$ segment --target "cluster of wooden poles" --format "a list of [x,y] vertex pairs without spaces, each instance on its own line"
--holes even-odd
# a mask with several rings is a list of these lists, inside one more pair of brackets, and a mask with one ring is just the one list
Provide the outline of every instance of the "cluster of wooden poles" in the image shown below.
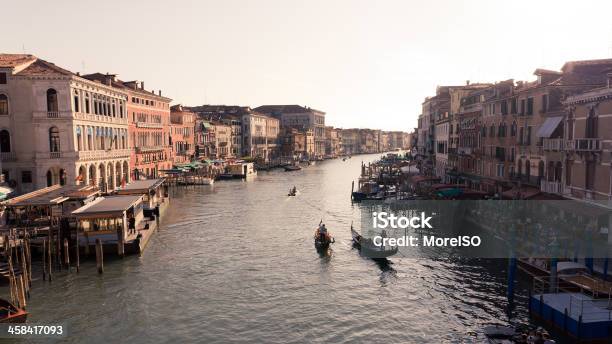
[[[8,266],[8,276],[11,302],[21,308],[27,307],[27,300],[30,296],[30,291],[32,283],[32,266],[30,238],[26,231],[20,240],[15,229],[10,234],[3,237],[4,249],[5,256]],[[20,272],[18,275],[16,271]]]
[[[26,307],[30,294],[32,283],[32,251],[31,234],[28,229],[12,229],[9,233],[3,236],[4,252],[5,259],[7,263],[7,270],[6,274],[9,280],[10,296],[12,303],[22,308]],[[42,248],[40,257],[42,262],[42,279],[51,282],[55,271],[60,271],[64,268],[71,272],[72,268],[70,260],[71,252],[68,238],[60,239],[59,230],[55,236],[51,234],[42,240]],[[96,239],[96,243],[95,247],[97,271],[101,274],[104,270],[103,261],[103,246],[100,239]],[[74,247],[74,264],[77,274],[80,269],[80,261],[78,232],[77,232]]]

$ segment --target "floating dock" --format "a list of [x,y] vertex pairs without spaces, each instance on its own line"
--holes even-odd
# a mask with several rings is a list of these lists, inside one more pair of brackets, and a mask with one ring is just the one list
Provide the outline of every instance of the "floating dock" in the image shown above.
[[612,299],[594,299],[593,297],[580,293],[564,293],[545,293],[533,294],[529,300],[529,309],[531,316],[549,325],[557,328],[577,342],[593,344],[600,343],[610,343],[610,338],[612,338]]

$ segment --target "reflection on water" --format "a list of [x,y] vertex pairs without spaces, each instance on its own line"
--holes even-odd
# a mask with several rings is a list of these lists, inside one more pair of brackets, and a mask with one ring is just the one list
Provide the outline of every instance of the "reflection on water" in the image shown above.
[[[172,205],[162,222],[162,228],[153,239],[143,256],[107,262],[104,276],[97,276],[94,262],[83,263],[82,273],[58,275],[51,285],[35,279],[30,308],[32,322],[68,322],[70,327],[69,343],[86,342],[175,343],[179,342],[234,343],[260,342],[273,343],[415,342],[426,343],[473,341],[484,324],[526,320],[526,293],[524,284],[519,285],[515,318],[507,319],[505,294],[506,262],[502,260],[448,260],[392,258],[387,263],[364,258],[351,245],[350,223],[359,223],[360,207],[350,203],[350,184],[359,174],[361,160],[371,160],[378,156],[354,157],[344,162],[340,160],[326,161],[296,172],[273,171],[260,173],[256,180],[219,182],[214,185],[172,189]],[[314,249],[312,235],[321,218],[336,240],[328,251],[320,254]],[[287,190],[295,184],[300,192],[296,197],[287,197]]]

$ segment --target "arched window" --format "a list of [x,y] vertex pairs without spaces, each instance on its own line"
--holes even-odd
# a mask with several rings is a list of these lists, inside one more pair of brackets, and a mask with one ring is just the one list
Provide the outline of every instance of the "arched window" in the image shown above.
[[53,175],[51,171],[52,170],[48,170],[46,174],[47,184],[47,186],[52,186],[53,184]]
[[50,112],[58,112],[58,101],[57,92],[56,90],[52,88],[47,90],[46,94],[47,100],[47,111]]
[[9,108],[8,107],[9,105],[8,101],[8,97],[4,94],[0,94],[0,115],[8,115]]
[[76,112],[80,112],[80,99],[79,94],[77,90],[76,91],[75,89],[73,98],[74,102],[74,111]]
[[51,127],[49,130],[49,136],[50,152],[60,152],[60,142],[59,129],[56,127]]
[[554,177],[556,182],[561,182],[562,176],[562,164],[559,160],[555,165],[555,173]]
[[99,114],[98,109],[98,104],[97,95],[95,94],[93,94],[93,106],[94,114]]
[[597,136],[597,117],[594,108],[590,108],[586,119],[585,134],[585,138],[596,138]]
[[66,185],[66,173],[64,169],[60,169],[59,175],[60,179],[60,185]]
[[525,165],[525,172],[526,180],[528,183],[531,177],[531,165],[529,160],[526,160]]
[[92,150],[93,149],[92,144],[93,146],[93,131],[91,127],[87,127],[87,148],[88,150]]
[[82,131],[80,126],[77,126],[76,129],[76,135],[77,151],[79,151],[83,150],[82,141]]
[[0,130],[0,152],[10,152],[11,150],[10,133],[6,130]]
[[90,113],[90,102],[89,93],[85,93],[85,113]]
[[545,176],[545,165],[543,161],[541,159],[538,164],[538,179],[542,181]]

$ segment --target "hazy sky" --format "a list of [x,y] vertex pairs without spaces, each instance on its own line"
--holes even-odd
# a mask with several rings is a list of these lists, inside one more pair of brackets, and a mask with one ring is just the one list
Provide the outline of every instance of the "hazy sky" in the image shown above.
[[327,112],[326,124],[344,127],[364,127],[407,130],[415,126],[423,97],[434,94],[436,85],[463,84],[465,80],[487,82],[509,78],[533,79],[532,72],[539,67],[558,70],[566,60],[612,57],[612,1],[591,2],[583,1],[408,1],[262,0],[174,1],[10,1],[4,5],[3,32],[0,36],[0,50],[14,53],[25,52],[34,54],[75,72],[115,72],[123,80],[143,80],[147,89],[160,89],[177,103],[188,105],[213,104],[249,105],[253,107],[265,104],[294,104],[307,105]]

